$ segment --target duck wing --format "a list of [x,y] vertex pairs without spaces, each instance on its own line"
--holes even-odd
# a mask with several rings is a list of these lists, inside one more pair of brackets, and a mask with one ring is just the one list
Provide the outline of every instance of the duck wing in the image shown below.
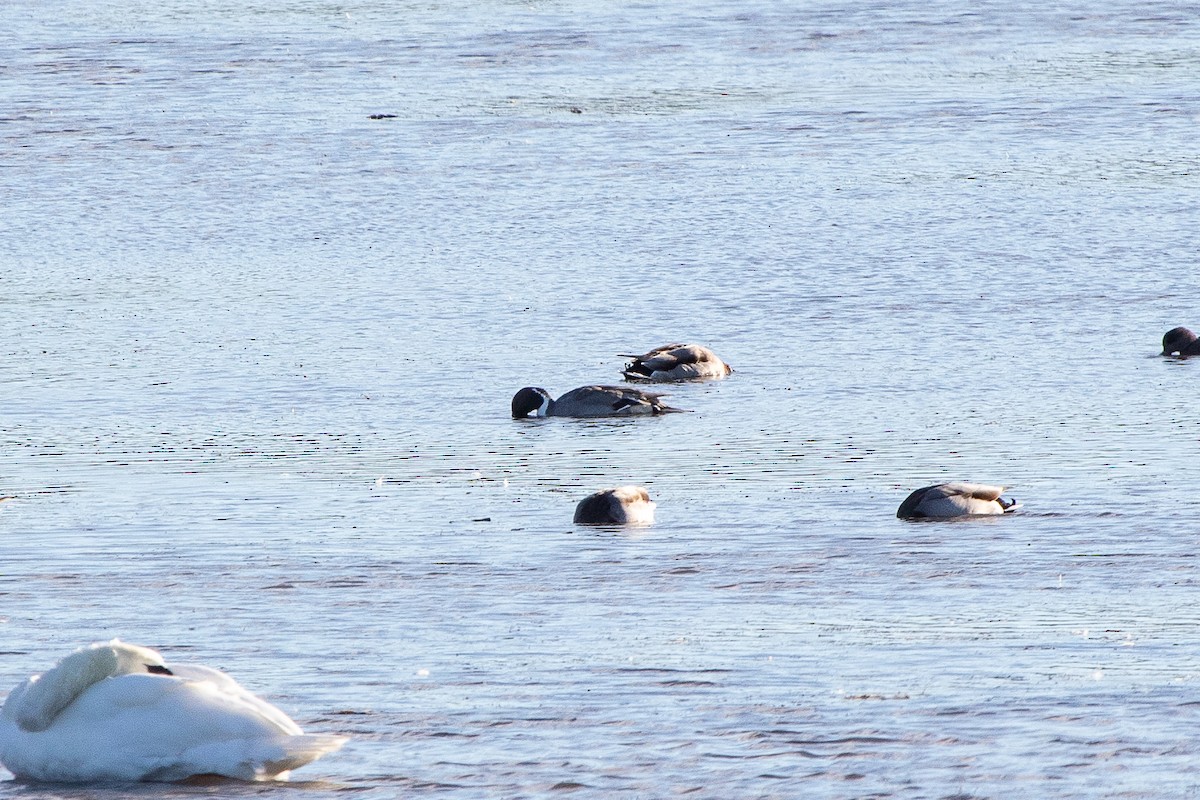
[[600,417],[666,413],[680,410],[665,405],[661,400],[662,394],[646,392],[628,387],[597,385],[576,388],[556,400],[552,408],[552,413],[561,416],[588,417]]
[[941,496],[948,497],[956,495],[968,498],[987,501],[998,501],[1006,487],[999,486],[959,482],[953,482],[930,488],[941,489]]
[[655,359],[664,354],[679,349],[688,347],[688,345],[681,343],[675,343],[662,346],[640,355],[634,354],[618,354],[619,357],[632,359],[643,362]]

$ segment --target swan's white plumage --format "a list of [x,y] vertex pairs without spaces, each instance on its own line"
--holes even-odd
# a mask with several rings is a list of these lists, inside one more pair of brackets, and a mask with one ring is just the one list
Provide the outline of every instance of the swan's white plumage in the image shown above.
[[285,779],[288,772],[342,746],[346,737],[331,735],[306,735],[284,712],[246,691],[225,673],[197,665],[170,665],[171,674],[153,674],[146,669],[165,666],[156,652],[114,640],[77,650],[44,674],[30,678],[10,693],[0,714],[0,763],[19,777],[48,781],[179,780],[206,773],[247,780]]

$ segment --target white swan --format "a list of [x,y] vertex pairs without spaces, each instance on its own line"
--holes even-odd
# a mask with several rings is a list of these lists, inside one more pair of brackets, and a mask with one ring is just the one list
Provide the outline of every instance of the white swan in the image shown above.
[[84,647],[63,658],[48,672],[32,676],[10,692],[0,713],[0,762],[16,776],[27,779],[68,782],[156,780],[175,781],[198,775],[217,775],[246,780],[286,779],[288,772],[343,746],[346,736],[305,734],[284,712],[246,691],[227,674],[199,665],[166,665],[156,651],[114,640]]

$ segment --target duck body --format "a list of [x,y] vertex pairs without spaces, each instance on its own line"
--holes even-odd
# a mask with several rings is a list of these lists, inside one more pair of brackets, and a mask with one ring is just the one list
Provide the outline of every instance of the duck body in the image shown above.
[[634,359],[624,368],[623,375],[627,380],[638,382],[667,382],[706,379],[721,379],[732,373],[732,368],[722,360],[710,349],[701,345],[689,344],[668,344],[641,355],[622,354],[621,357]]
[[525,387],[517,392],[512,401],[512,417],[523,418],[532,413],[541,417],[553,416],[586,418],[649,415],[681,411],[662,403],[662,395],[620,386],[591,385],[572,390],[554,400],[543,388]]
[[911,493],[899,507],[896,517],[905,519],[944,518],[978,515],[996,515],[1010,512],[1019,507],[1015,500],[1007,500],[1001,497],[1005,487],[959,482],[951,482],[924,487]]
[[573,521],[578,524],[606,525],[645,525],[653,522],[656,504],[651,500],[646,488],[630,485],[598,491],[580,501],[577,505]]
[[247,691],[225,673],[198,665],[166,665],[155,651],[115,640],[76,650],[45,673],[30,678],[9,693],[0,716],[0,763],[20,778],[54,782],[175,781],[199,775],[215,775],[244,780],[287,779],[288,772],[343,746],[346,736],[305,734],[284,712]]
[[1200,337],[1188,328],[1184,327],[1175,327],[1163,335],[1163,350],[1161,355],[1168,356],[1178,353],[1182,357],[1186,357],[1200,355]]

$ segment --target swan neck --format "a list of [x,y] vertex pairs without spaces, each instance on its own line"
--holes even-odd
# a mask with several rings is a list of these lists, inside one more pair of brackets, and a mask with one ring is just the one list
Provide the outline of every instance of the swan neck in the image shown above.
[[[50,727],[56,717],[90,686],[120,671],[120,659],[112,647],[102,646],[78,651],[64,658],[52,669],[27,681],[16,699],[16,706],[12,715],[20,728],[32,732],[43,731]],[[14,699],[10,698],[5,704],[5,714],[9,714],[8,702]]]

